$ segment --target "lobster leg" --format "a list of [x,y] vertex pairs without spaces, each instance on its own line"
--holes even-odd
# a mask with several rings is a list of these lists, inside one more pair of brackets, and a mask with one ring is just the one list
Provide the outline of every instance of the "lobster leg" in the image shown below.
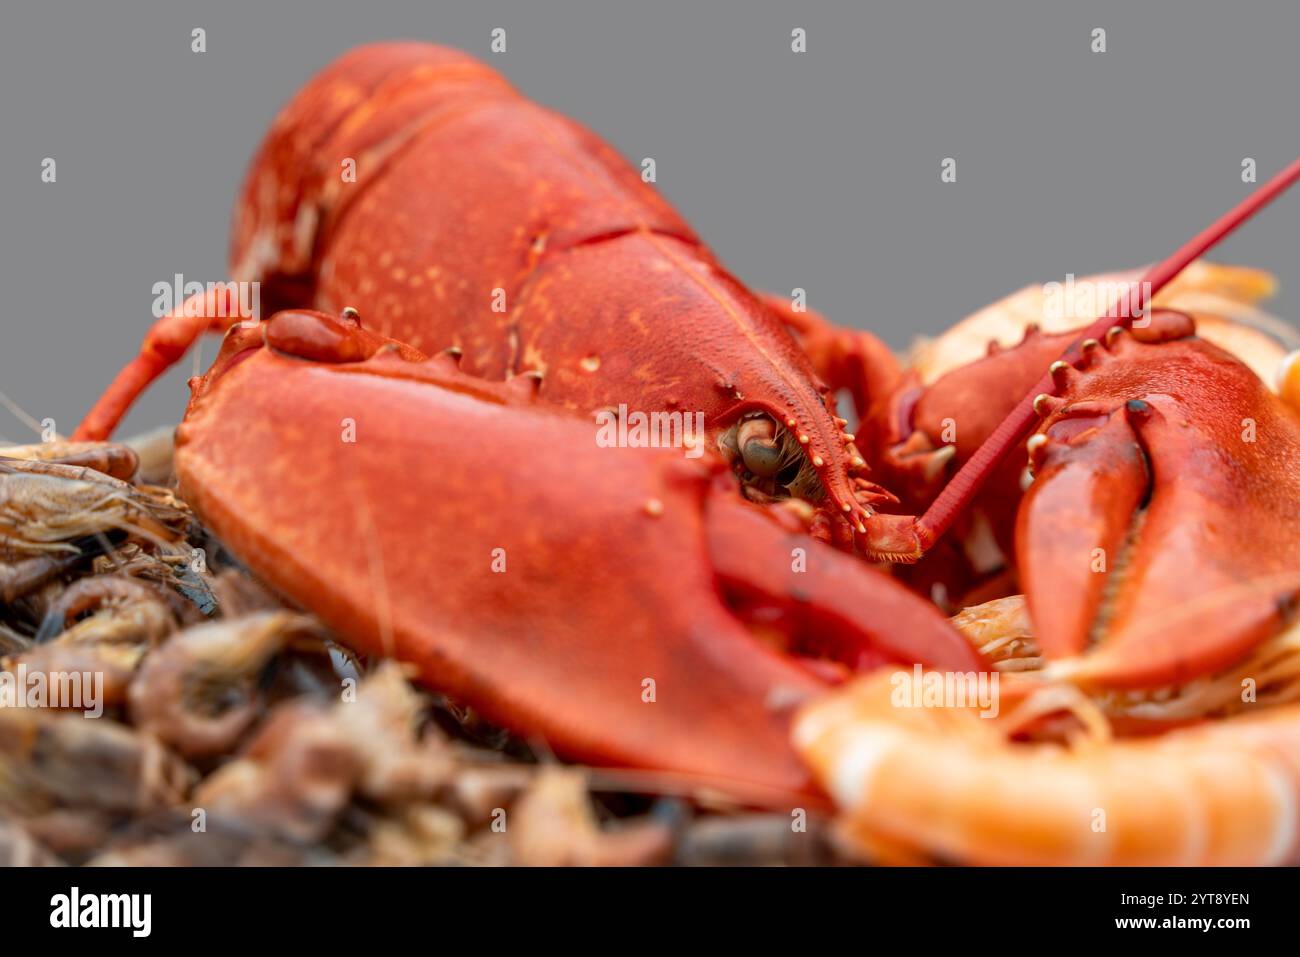
[[223,331],[240,319],[231,285],[220,284],[188,298],[153,324],[142,342],[137,355],[122,369],[74,431],[73,441],[103,441],[108,439],[118,424],[145,389],[180,359],[205,332]]

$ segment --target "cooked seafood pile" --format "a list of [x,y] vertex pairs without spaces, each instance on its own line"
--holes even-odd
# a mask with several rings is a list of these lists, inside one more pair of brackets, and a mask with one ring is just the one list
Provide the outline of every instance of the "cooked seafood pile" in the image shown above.
[[[0,449],[0,582],[0,662],[10,697],[0,688],[0,865],[115,864],[149,865],[322,864],[379,865],[476,864],[572,865],[829,863],[841,857],[822,817],[793,829],[789,815],[746,811],[719,795],[688,794],[670,780],[562,764],[452,702],[419,689],[395,661],[357,659],[313,616],[285,605],[219,548],[170,489],[169,438],[156,433],[142,449],[149,467],[139,471],[137,451],[125,444],[57,442]],[[63,701],[47,698],[62,686]]]
[[[900,359],[868,332],[838,326],[808,309],[804,289],[779,298],[747,290],[640,172],[578,123],[528,100],[494,70],[457,50],[392,42],[351,50],[312,79],[280,112],[255,155],[235,208],[228,283],[211,283],[162,316],[68,441],[7,450],[0,460],[0,582],[8,682],[59,699],[46,707],[2,709],[0,796],[18,852],[33,859],[612,862],[853,859],[979,863],[1258,864],[1300,861],[1300,710],[1295,702],[1300,591],[1300,367],[1295,330],[1261,311],[1273,277],[1199,259],[1300,178],[1300,159],[1279,170],[1206,229],[1145,270],[1022,289]],[[218,356],[192,386],[171,454],[106,443],[136,397],[207,332],[225,335]]]

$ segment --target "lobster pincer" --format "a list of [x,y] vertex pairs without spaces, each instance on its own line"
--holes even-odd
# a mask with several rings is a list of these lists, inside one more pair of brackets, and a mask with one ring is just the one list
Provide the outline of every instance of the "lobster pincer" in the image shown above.
[[1034,480],[1020,508],[1016,533],[1020,574],[1041,649],[1058,673],[1094,687],[1133,689],[1178,685],[1234,662],[1290,622],[1300,581],[1300,417],[1237,358],[1196,336],[1190,316],[1157,312],[1152,324],[1168,342],[1142,341],[1121,330],[1087,343],[1079,367],[1058,363],[1053,370],[1056,395],[1041,395],[1035,405],[1045,419],[1027,444]]

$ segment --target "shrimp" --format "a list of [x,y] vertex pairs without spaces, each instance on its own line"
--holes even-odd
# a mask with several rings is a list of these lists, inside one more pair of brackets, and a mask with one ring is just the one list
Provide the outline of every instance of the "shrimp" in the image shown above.
[[188,520],[188,513],[166,490],[139,487],[87,467],[15,458],[0,458],[0,562],[13,563],[36,557],[80,554],[77,540],[120,531],[162,547],[174,546]]
[[[52,604],[33,643],[16,656],[0,657],[0,666],[11,671],[22,663],[29,674],[39,672],[53,678],[60,674],[87,672],[102,675],[102,705],[115,708],[123,702],[137,666],[147,650],[161,642],[175,627],[177,621],[162,592],[133,578],[115,575],[103,575],[81,579],[70,586]],[[90,617],[74,620],[89,611]],[[45,640],[57,632],[57,640]]]
[[[892,842],[922,850],[936,858],[976,864],[1011,865],[1226,866],[1300,863],[1300,706],[1285,705],[1140,738],[1024,743],[1009,738],[1007,721],[982,719],[975,708],[903,707],[891,703],[895,682],[889,670],[879,670],[804,708],[794,724],[794,744],[845,814],[845,835],[863,847]],[[1007,685],[1018,677],[1002,675]]]
[[179,632],[146,657],[127,693],[133,725],[158,737],[186,758],[217,755],[231,747],[258,718],[263,704],[255,686],[261,670],[295,635],[308,634],[317,626],[309,619],[287,612],[263,612],[255,615],[200,624]]

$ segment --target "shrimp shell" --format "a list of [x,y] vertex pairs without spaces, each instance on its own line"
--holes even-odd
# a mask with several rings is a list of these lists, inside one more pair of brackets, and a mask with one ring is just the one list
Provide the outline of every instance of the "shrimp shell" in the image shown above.
[[1236,866],[1300,863],[1300,707],[1285,706],[1147,737],[1065,745],[1012,742],[996,720],[981,719],[975,709],[894,707],[890,671],[881,669],[806,707],[795,720],[794,744],[845,814],[846,834],[866,848],[881,837],[962,863],[1002,865]]

